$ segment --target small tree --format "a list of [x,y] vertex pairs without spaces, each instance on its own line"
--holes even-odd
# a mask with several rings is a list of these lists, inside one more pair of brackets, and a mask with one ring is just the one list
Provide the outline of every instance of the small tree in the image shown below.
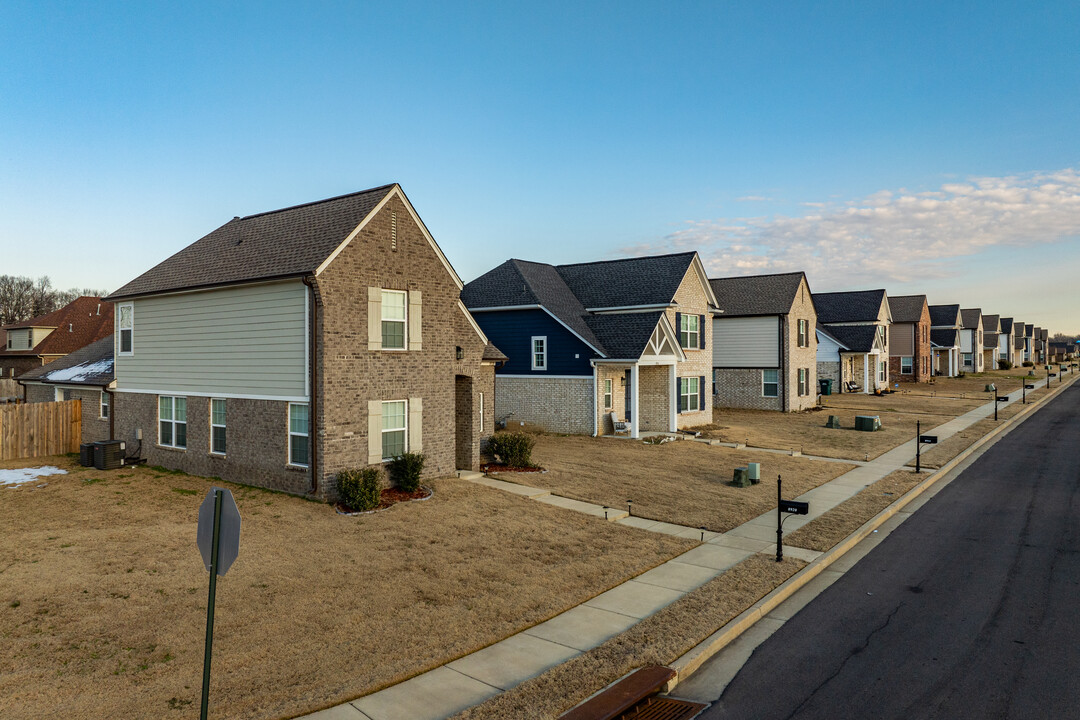
[[423,454],[408,452],[402,455],[394,457],[387,465],[388,472],[393,485],[404,492],[414,492],[418,489],[425,459]]
[[490,448],[491,453],[505,465],[515,468],[527,468],[532,467],[531,455],[535,442],[534,438],[527,433],[519,432],[495,433],[491,441]]
[[380,503],[380,478],[381,474],[378,468],[373,467],[345,470],[338,473],[337,477],[339,496],[342,504],[354,511],[366,511],[374,508]]

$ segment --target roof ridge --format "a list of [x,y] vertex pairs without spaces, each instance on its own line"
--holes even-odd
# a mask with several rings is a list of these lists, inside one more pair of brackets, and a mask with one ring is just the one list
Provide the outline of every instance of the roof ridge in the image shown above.
[[341,195],[282,208],[234,218],[233,221],[240,220],[246,220],[273,214],[283,212],[354,197],[382,190],[396,186],[399,183],[390,183],[384,185]]
[[676,257],[696,254],[696,251],[687,251],[680,253],[670,253],[622,258],[587,262],[571,263],[556,265],[553,267],[560,268],[573,267],[587,265],[609,264],[619,262],[626,262],[636,260],[642,260],[671,257]]
[[797,275],[805,276],[805,271],[791,271],[789,272],[767,273],[759,274],[732,276],[709,278],[710,281],[715,280],[729,280],[755,278],[774,277]]

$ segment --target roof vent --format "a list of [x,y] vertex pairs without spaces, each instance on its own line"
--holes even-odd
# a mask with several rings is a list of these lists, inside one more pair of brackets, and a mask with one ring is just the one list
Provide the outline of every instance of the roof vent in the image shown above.
[[97,309],[96,314],[99,315],[100,315],[100,309],[101,305],[99,302],[97,305]]
[[73,323],[69,323],[69,332],[73,332]]

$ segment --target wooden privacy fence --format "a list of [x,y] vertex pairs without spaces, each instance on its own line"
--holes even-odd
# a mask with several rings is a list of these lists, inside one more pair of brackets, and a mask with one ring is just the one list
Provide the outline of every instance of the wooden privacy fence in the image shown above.
[[2,402],[2,398],[23,398],[23,389],[14,379],[8,378],[0,378],[0,402]]
[[0,460],[29,458],[78,452],[81,440],[81,400],[74,399],[69,401],[32,403],[13,405],[0,405]]

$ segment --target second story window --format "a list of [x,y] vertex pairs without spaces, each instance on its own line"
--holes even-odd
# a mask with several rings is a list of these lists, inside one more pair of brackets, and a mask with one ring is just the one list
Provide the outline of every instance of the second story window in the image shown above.
[[118,320],[119,336],[119,353],[129,355],[133,353],[133,317],[134,313],[133,304],[128,303],[118,306],[119,316]]
[[683,313],[680,317],[680,323],[679,334],[680,344],[683,349],[698,349],[700,346],[700,316],[695,314],[689,314]]
[[535,371],[547,369],[546,357],[547,351],[546,336],[533,336],[531,339],[531,369]]
[[798,347],[803,347],[801,348],[809,347],[808,326],[808,321],[804,319],[800,319],[798,322]]
[[382,349],[397,349],[404,350],[406,346],[406,314],[407,302],[406,293],[402,291],[381,290]]

